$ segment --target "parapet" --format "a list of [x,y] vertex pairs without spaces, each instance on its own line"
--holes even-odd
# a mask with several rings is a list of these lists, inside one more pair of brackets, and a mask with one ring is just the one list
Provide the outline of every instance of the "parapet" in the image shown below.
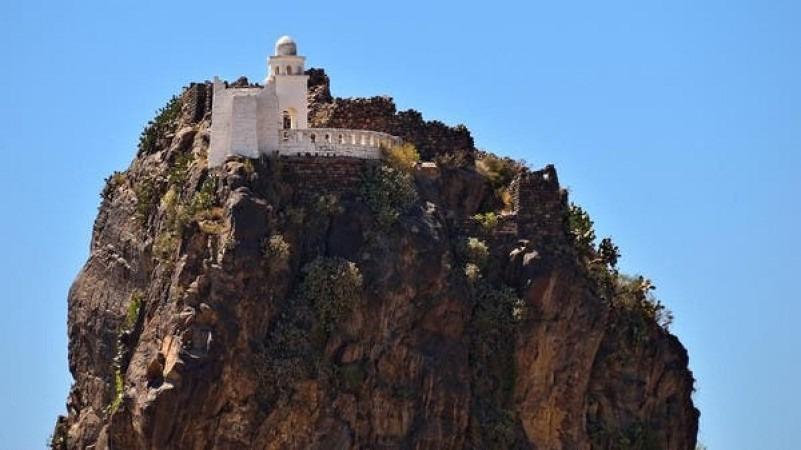
[[281,130],[279,142],[279,154],[287,156],[342,157],[369,159],[378,159],[382,158],[381,147],[390,147],[401,144],[401,139],[386,133],[374,131],[333,128],[311,128],[309,129],[291,129]]

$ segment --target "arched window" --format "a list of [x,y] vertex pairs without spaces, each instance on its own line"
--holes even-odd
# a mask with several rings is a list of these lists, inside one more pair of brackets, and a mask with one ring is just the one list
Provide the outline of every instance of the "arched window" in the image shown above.
[[289,107],[281,113],[281,127],[284,129],[293,129],[297,128],[297,111],[293,108]]
[[340,144],[344,144],[344,136],[341,134],[339,134],[338,137],[338,143]]
[[331,138],[330,134],[326,134],[325,137],[326,144],[327,143],[331,143]]
[[286,69],[286,74],[288,75],[292,75],[292,68],[291,66],[287,66]]
[[313,132],[311,135],[310,133],[310,141],[311,143],[315,143],[316,141],[316,136]]

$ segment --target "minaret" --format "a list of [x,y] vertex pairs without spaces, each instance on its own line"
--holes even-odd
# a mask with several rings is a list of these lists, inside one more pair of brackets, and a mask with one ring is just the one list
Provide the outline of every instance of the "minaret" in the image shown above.
[[264,83],[274,83],[276,94],[278,98],[278,108],[281,119],[280,127],[285,128],[292,128],[303,129],[308,128],[307,119],[308,115],[307,90],[308,77],[304,72],[305,57],[298,55],[296,42],[290,36],[283,36],[275,43],[275,54],[269,58],[268,67],[268,76]]

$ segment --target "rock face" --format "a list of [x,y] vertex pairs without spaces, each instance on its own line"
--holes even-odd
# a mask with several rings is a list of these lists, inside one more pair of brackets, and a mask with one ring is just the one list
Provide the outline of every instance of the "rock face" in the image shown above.
[[319,126],[377,127],[415,141],[424,158],[449,162],[436,168],[392,169],[361,160],[233,159],[211,172],[206,165],[211,85],[193,84],[149,125],[150,138],[126,172],[109,177],[94,229],[90,256],[69,292],[69,362],[74,381],[67,403],[68,415],[57,420],[53,448],[142,449],[695,449],[698,414],[691,401],[693,381],[684,347],[648,314],[624,305],[599,282],[592,256],[581,252],[570,230],[568,204],[552,167],[537,173],[520,167],[512,188],[515,211],[483,226],[471,219],[497,190],[473,164],[475,152],[468,130],[425,121],[415,112],[396,113],[390,99],[332,99],[323,71],[312,71],[312,122]]

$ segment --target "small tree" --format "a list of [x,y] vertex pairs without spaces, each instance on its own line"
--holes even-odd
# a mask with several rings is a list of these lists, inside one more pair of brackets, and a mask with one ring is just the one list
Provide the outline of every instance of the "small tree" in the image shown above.
[[593,227],[594,224],[589,215],[583,208],[575,204],[571,203],[569,211],[568,221],[569,231],[577,248],[582,255],[590,255],[593,250],[596,237]]

